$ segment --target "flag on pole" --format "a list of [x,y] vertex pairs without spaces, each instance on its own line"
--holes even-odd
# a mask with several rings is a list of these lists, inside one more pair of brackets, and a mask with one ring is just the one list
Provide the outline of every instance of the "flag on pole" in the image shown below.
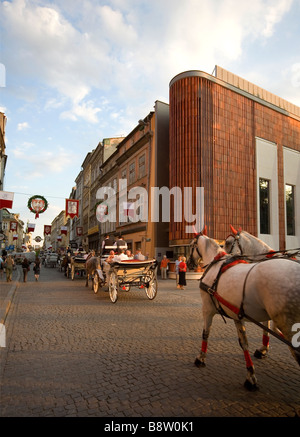
[[44,235],[50,235],[51,233],[51,225],[44,225]]
[[67,235],[67,228],[68,230],[67,226],[61,226],[61,234],[63,234]]
[[125,217],[129,217],[134,218],[134,203],[123,202],[123,209],[124,215]]
[[15,221],[11,221],[10,224],[10,231],[17,231],[17,229],[18,223]]
[[83,227],[76,227],[76,235],[78,236],[82,236],[83,232]]
[[13,234],[13,240],[17,240],[18,238],[18,234]]
[[29,223],[28,222],[27,229],[27,233],[34,232],[35,228],[35,224]]
[[68,217],[72,219],[76,216],[78,217],[79,215],[79,200],[73,199],[66,199],[66,207],[65,205],[66,218],[68,218]]
[[11,209],[13,205],[14,193],[12,192],[0,191],[0,209],[6,208]]

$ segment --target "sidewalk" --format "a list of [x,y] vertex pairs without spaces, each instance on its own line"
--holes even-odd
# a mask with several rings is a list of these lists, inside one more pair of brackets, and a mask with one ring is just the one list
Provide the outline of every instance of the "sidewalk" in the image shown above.
[[17,288],[22,274],[21,269],[18,265],[17,268],[13,271],[13,275],[12,282],[7,283],[6,278],[6,273],[3,273],[3,277],[0,280],[0,324],[4,324],[14,296],[15,292]]

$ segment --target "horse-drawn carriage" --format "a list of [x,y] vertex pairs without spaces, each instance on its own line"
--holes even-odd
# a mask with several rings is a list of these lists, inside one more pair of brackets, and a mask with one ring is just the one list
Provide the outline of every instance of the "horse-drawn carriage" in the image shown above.
[[56,253],[48,253],[45,258],[44,265],[46,267],[51,267],[53,268],[57,266],[58,260],[58,254]]
[[72,280],[74,280],[76,273],[81,277],[85,274],[86,268],[86,259],[87,255],[82,253],[79,254],[73,257],[71,257],[71,261],[68,265],[67,270],[67,277],[71,277]]
[[155,298],[157,293],[157,261],[153,259],[150,260],[141,261],[135,260],[128,260],[112,263],[110,269],[108,276],[108,283],[110,299],[114,304],[118,298],[118,290],[120,289],[128,292],[132,286],[145,290],[147,297],[151,300]]

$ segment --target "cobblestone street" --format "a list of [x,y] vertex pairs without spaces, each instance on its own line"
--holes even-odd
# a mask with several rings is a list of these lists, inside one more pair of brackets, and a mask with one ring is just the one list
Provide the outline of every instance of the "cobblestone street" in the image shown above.
[[[32,270],[27,283],[20,282],[16,288],[5,324],[6,328],[6,347],[1,347],[1,417],[168,417],[291,417],[300,416],[300,381],[299,368],[285,345],[272,337],[269,357],[262,361],[254,360],[260,390],[250,394],[243,386],[246,374],[243,354],[239,346],[234,325],[229,319],[225,325],[220,316],[215,317],[209,342],[206,368],[197,369],[193,363],[201,345],[202,319],[198,281],[189,281],[185,291],[176,289],[174,280],[159,280],[158,294],[154,300],[150,301],[143,290],[135,289],[129,292],[120,291],[118,302],[113,305],[105,288],[95,295],[90,286],[85,288],[85,279],[76,276],[74,280],[68,279],[56,269],[43,267],[39,282],[35,282]],[[247,324],[251,354],[261,343],[262,332],[257,326]],[[7,288],[7,294],[13,285],[6,284],[4,277],[0,283]],[[17,271],[13,277],[17,281]],[[2,307],[5,300],[2,295]]]

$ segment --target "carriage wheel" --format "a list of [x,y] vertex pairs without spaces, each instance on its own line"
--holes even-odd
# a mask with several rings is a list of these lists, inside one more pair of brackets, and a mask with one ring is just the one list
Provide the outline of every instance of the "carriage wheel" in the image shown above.
[[109,285],[109,293],[111,301],[114,303],[117,301],[118,295],[118,277],[116,273],[114,272],[112,272],[110,276]]
[[76,267],[72,266],[71,271],[71,279],[74,280],[75,274],[75,268]]
[[93,281],[93,287],[94,293],[97,293],[99,289],[99,277],[97,273],[95,273]]
[[157,279],[155,275],[153,274],[151,277],[150,281],[147,283],[145,289],[147,297],[151,300],[152,300],[156,297],[158,284],[157,283]]

